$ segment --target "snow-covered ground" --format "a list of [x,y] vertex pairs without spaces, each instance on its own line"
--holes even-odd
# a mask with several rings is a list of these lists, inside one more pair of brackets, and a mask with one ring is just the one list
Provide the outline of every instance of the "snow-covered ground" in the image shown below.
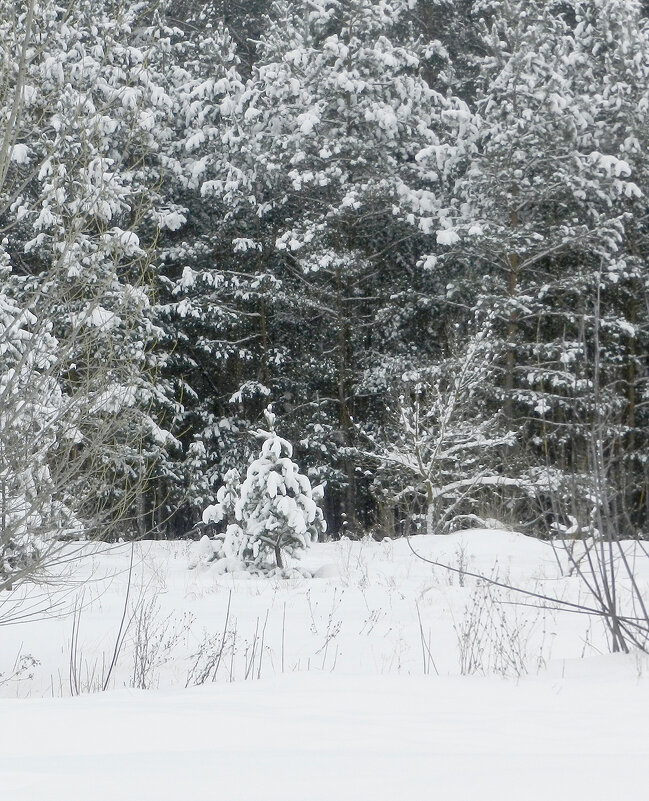
[[[602,623],[588,616],[520,605],[518,596],[417,560],[405,540],[330,543],[313,546],[303,562],[317,577],[284,579],[223,575],[207,564],[187,569],[201,548],[189,543],[143,543],[106,548],[89,547],[85,560],[65,566],[62,579],[47,590],[3,594],[0,663],[0,799],[110,801],[306,800],[483,799],[646,799],[649,762],[649,661],[643,656],[608,655]],[[565,554],[546,543],[503,531],[468,531],[445,537],[416,537],[411,544],[425,557],[567,600],[587,600],[578,577],[565,575]],[[649,584],[645,559],[637,567],[641,584]],[[29,611],[29,622],[8,622]]]

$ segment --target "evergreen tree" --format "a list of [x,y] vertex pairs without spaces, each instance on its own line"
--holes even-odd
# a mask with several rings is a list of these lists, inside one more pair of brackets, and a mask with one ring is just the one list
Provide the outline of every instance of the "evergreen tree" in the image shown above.
[[[455,301],[496,310],[499,323],[495,332],[501,343],[502,394],[495,394],[492,403],[502,404],[510,423],[520,430],[519,475],[526,474],[536,481],[546,469],[548,495],[557,491],[555,468],[563,472],[564,498],[573,496],[575,478],[588,472],[588,451],[594,417],[602,412],[612,424],[625,405],[619,366],[638,362],[624,355],[637,330],[620,301],[627,279],[637,294],[643,279],[627,267],[629,208],[643,205],[638,173],[631,161],[635,141],[628,135],[639,128],[634,119],[643,90],[631,90],[628,78],[632,64],[646,59],[646,38],[634,4],[579,3],[570,19],[551,3],[487,0],[476,5],[485,50],[475,116],[467,130],[470,142],[464,150],[470,154],[451,190],[452,221],[442,243],[447,247],[446,263],[460,263],[465,274],[448,287]],[[597,358],[603,379],[596,399],[593,393],[595,302],[606,334],[600,332]],[[617,16],[619,37],[628,24],[633,45],[621,38],[617,55],[603,68],[601,62],[616,40],[609,31]],[[624,122],[614,123],[612,108],[623,111]],[[593,87],[601,85],[601,102]]]
[[[414,338],[421,325],[433,326],[434,312],[429,272],[416,289],[411,282],[426,239],[443,214],[434,184],[440,177],[415,158],[424,147],[438,147],[441,161],[467,115],[462,103],[431,87],[423,77],[433,53],[445,54],[438,42],[425,47],[413,42],[406,15],[407,3],[329,3],[316,7],[278,2],[258,47],[256,64],[242,91],[236,86],[220,122],[220,141],[212,142],[201,165],[203,207],[213,208],[212,236],[205,252],[214,266],[200,274],[187,272],[181,306],[186,311],[209,298],[212,338],[217,340],[221,367],[213,383],[239,406],[240,423],[249,426],[271,395],[319,478],[328,480],[331,499],[338,496],[343,518],[353,527],[365,501],[357,491],[364,480],[359,466],[354,420],[359,414],[370,421],[379,414],[386,389],[384,361],[407,358],[412,347],[402,342],[407,328]],[[197,311],[188,325],[208,317]]]
[[[234,506],[235,523],[228,526],[225,541],[226,555],[239,557],[249,566],[267,568],[273,564],[281,570],[285,565],[283,554],[296,556],[326,532],[326,526],[322,512],[317,503],[322,497],[322,487],[312,488],[309,479],[299,471],[297,464],[292,460],[293,450],[289,442],[279,437],[273,430],[274,416],[267,412],[266,417],[271,426],[271,431],[257,431],[263,441],[260,454],[250,465],[240,489],[240,494]],[[225,489],[218,506],[212,508],[217,517],[226,513],[227,500],[230,493]],[[208,519],[214,519],[214,514],[206,510]]]
[[164,152],[164,191],[168,213],[160,222],[156,301],[151,312],[159,332],[154,351],[159,369],[158,378],[167,400],[169,425],[177,435],[182,447],[166,477],[160,476],[159,487],[164,492],[169,531],[181,530],[192,527],[228,468],[245,466],[248,453],[243,449],[239,431],[245,428],[229,400],[243,383],[243,395],[256,392],[241,376],[245,365],[253,359],[254,337],[248,336],[246,315],[248,286],[233,252],[232,237],[223,204],[205,198],[200,188],[214,175],[222,158],[224,122],[241,86],[233,40],[223,26],[201,11],[196,22],[201,24],[174,45],[169,73],[173,84],[175,130]]

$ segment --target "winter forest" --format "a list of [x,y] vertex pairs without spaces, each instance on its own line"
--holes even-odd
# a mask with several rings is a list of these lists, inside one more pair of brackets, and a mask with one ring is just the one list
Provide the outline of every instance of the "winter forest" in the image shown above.
[[647,289],[649,30],[637,2],[482,2],[210,3],[155,4],[78,1],[7,7],[1,19],[3,51],[1,172],[2,190],[2,460],[3,534],[17,511],[16,535],[3,536],[5,552],[35,516],[38,531],[174,538],[193,529],[231,468],[243,472],[258,447],[254,435],[269,404],[314,484],[326,483],[325,517],[331,534],[404,533],[411,526],[443,532],[493,517],[542,536],[569,515],[588,528],[604,492],[608,522],[629,536],[649,531]]
[[[28,637],[12,633],[0,675],[40,697],[163,684],[187,686],[294,671],[391,673],[521,675],[552,661],[541,645],[523,654],[542,626],[506,617],[533,603],[537,614],[575,612],[556,637],[565,659],[609,651],[637,654],[638,673],[649,672],[648,540],[649,536],[649,3],[632,0],[11,0],[0,4],[0,625],[62,613],[42,637],[64,650],[63,680]],[[191,648],[192,624],[172,623],[144,591],[133,601],[137,570],[151,570],[142,542],[169,568],[170,610],[181,608],[181,582],[199,582],[184,599],[218,602],[218,637]],[[278,785],[284,801],[430,798],[404,750],[393,764],[411,777],[411,796],[400,784],[360,785],[348,795],[327,785]],[[115,590],[115,645],[80,656],[80,631],[90,633],[97,574],[112,553],[126,600]],[[604,798],[614,774],[598,773],[596,740],[591,789],[555,798]],[[192,799],[275,799],[269,790],[219,794],[199,784]],[[305,638],[291,659],[286,607],[300,619],[304,597]],[[621,706],[639,707],[630,689],[602,712],[611,733]],[[351,623],[377,642],[337,648]],[[389,685],[386,715],[399,718],[398,685]],[[310,688],[308,674],[286,690],[290,703]],[[388,606],[390,660],[378,636]],[[442,593],[450,616],[435,643]],[[397,596],[411,604],[398,636]],[[628,751],[627,779],[647,751]],[[446,799],[492,798],[464,788]],[[319,610],[309,580],[324,578]],[[142,796],[161,801],[174,781]],[[458,652],[459,669],[446,667],[444,653]],[[577,631],[585,616],[602,635]],[[373,606],[364,593],[389,593]],[[105,798],[130,799],[114,789]]]

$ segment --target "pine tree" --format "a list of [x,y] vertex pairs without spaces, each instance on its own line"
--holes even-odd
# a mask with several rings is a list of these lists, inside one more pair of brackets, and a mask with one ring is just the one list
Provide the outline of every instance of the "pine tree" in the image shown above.
[[579,4],[576,8],[574,78],[590,123],[583,138],[599,171],[618,186],[612,210],[619,218],[619,235],[607,248],[601,247],[593,254],[591,286],[584,319],[585,355],[596,398],[592,405],[593,432],[599,430],[600,450],[606,464],[593,465],[592,446],[589,469],[600,473],[599,482],[606,482],[607,509],[604,516],[613,516],[616,529],[630,534],[647,525],[647,494],[649,477],[646,457],[649,429],[646,403],[649,384],[649,369],[642,356],[649,348],[649,283],[647,267],[647,214],[649,191],[649,166],[646,156],[649,140],[645,119],[649,103],[649,27],[638,2],[599,1]]
[[217,492],[215,504],[209,506],[203,511],[202,518],[203,523],[208,526],[217,526],[222,523],[222,529],[211,543],[213,550],[212,558],[232,558],[239,559],[241,547],[244,537],[242,530],[236,522],[236,507],[239,497],[241,478],[238,470],[234,468],[226,472],[223,478],[223,484]]
[[266,417],[271,426],[271,431],[259,430],[258,434],[263,440],[260,454],[250,465],[240,489],[240,496],[235,505],[236,526],[229,526],[226,535],[226,546],[232,551],[232,545],[227,541],[240,538],[236,546],[237,555],[249,566],[267,568],[273,564],[280,569],[285,568],[284,553],[296,557],[306,548],[325,533],[326,527],[322,512],[317,503],[323,496],[322,487],[312,488],[309,479],[299,471],[297,464],[292,460],[293,450],[289,442],[279,437],[272,428],[274,421],[273,415],[267,413]]

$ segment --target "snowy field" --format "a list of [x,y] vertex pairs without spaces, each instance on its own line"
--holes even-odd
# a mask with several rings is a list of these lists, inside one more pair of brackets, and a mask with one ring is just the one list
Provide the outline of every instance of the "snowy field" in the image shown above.
[[[649,661],[643,656],[608,655],[602,622],[588,616],[521,605],[519,596],[418,560],[405,541],[323,543],[312,548],[302,563],[315,577],[267,578],[223,574],[200,561],[200,544],[170,542],[88,548],[84,562],[71,561],[51,588],[2,594],[1,603],[0,768],[2,801],[94,801],[236,801],[335,801],[441,799],[445,801],[646,799],[649,795]],[[416,537],[411,543],[422,556],[565,600],[588,601],[579,578],[567,574],[565,552],[550,545],[509,532],[476,530],[443,537]],[[639,582],[649,586],[649,571],[639,562]]]

